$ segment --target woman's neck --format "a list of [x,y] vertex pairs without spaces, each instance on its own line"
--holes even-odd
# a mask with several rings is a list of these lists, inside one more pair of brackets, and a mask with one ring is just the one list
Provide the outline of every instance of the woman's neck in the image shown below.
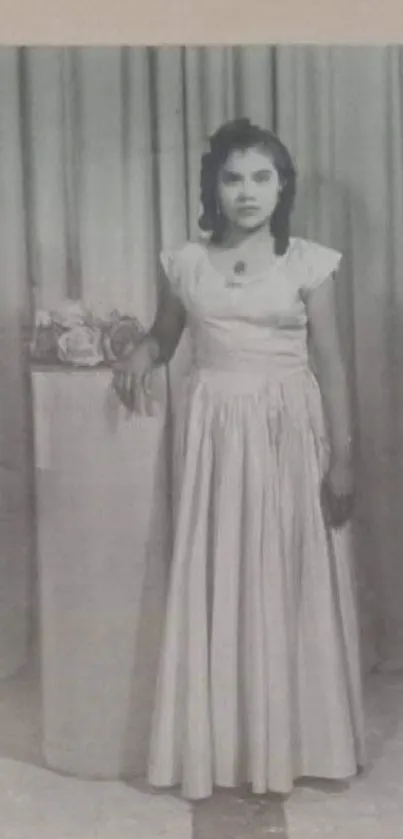
[[271,246],[274,251],[274,240],[267,226],[265,226],[249,232],[235,227],[229,227],[225,232],[219,244],[223,248],[228,249],[232,249],[253,246],[263,245],[267,247],[271,245]]

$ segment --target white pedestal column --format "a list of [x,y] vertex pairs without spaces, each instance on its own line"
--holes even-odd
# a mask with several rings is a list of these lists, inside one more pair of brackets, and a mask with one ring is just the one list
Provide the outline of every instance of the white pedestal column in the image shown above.
[[166,456],[164,450],[164,399],[160,400],[159,415],[150,417],[129,416],[110,389],[111,372],[104,370],[76,371],[53,369],[33,371],[39,570],[45,759],[51,768],[79,776],[110,779],[145,771],[149,730],[164,608],[169,554],[169,532],[166,505]]

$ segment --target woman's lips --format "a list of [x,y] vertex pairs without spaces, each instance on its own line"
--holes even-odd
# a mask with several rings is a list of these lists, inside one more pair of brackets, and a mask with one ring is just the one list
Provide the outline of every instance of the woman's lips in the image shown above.
[[242,207],[238,207],[238,212],[242,214],[254,214],[258,212],[260,208],[253,206],[240,206]]

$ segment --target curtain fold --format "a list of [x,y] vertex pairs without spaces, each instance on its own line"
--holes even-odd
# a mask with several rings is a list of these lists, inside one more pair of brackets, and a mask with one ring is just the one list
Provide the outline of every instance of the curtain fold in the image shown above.
[[0,678],[16,671],[26,659],[29,638],[30,618],[30,589],[33,583],[31,558],[33,545],[30,518],[31,465],[29,458],[29,431],[26,380],[23,362],[22,340],[29,313],[29,305],[25,202],[22,163],[23,155],[20,115],[19,60],[15,50],[3,48],[0,52],[0,247],[2,269],[0,284]]
[[299,166],[301,182],[295,220],[297,230],[343,250],[344,258],[338,293],[349,370],[355,404],[360,446],[359,469],[358,554],[364,617],[372,622],[373,656],[398,665],[403,655],[402,619],[403,567],[401,562],[403,485],[400,382],[403,374],[401,346],[403,227],[401,170],[402,152],[402,106],[403,82],[400,47],[280,47],[277,51],[277,95],[278,131],[293,151]]
[[146,326],[153,317],[155,281],[158,252],[196,234],[199,211],[199,168],[207,137],[225,120],[245,113],[271,127],[273,114],[273,49],[269,47],[159,48],[87,48],[33,48],[21,50],[25,160],[29,188],[31,260],[30,266],[38,305],[53,306],[67,295],[135,311]]
[[[155,284],[159,251],[196,235],[199,210],[199,165],[208,137],[224,120],[243,115],[278,131],[295,156],[299,172],[299,189],[294,224],[295,232],[343,250],[344,260],[337,291],[360,442],[358,539],[365,631],[371,639],[369,657],[397,663],[403,660],[403,565],[401,561],[403,478],[403,394],[399,383],[403,371],[402,258],[403,189],[400,176],[403,138],[401,47],[238,46],[234,47],[8,48],[0,49],[1,220],[3,278],[0,294],[2,387],[0,463],[2,467],[1,522],[13,480],[14,505],[26,511],[30,464],[26,446],[27,410],[20,346],[21,318],[26,319],[32,292],[38,306],[53,306],[66,296],[82,298],[88,305],[114,306],[137,315],[147,328],[155,314]],[[10,536],[23,568],[32,550],[24,528]],[[172,394],[187,362],[185,340],[172,369]]]

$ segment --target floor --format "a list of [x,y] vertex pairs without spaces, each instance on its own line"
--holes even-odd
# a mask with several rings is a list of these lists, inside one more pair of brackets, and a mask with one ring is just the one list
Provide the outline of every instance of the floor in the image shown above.
[[[369,764],[365,772],[349,785],[322,784],[313,782],[298,786],[292,796],[285,802],[273,796],[251,797],[245,789],[233,792],[219,791],[210,800],[196,804],[193,809],[193,839],[316,839],[399,839],[402,833],[403,813],[403,672],[371,674],[366,685],[366,694]],[[23,672],[12,678],[0,683],[0,758],[11,758],[41,767],[43,763],[41,752],[40,695],[37,665],[33,664]],[[139,791],[148,789],[139,779],[132,784]]]

